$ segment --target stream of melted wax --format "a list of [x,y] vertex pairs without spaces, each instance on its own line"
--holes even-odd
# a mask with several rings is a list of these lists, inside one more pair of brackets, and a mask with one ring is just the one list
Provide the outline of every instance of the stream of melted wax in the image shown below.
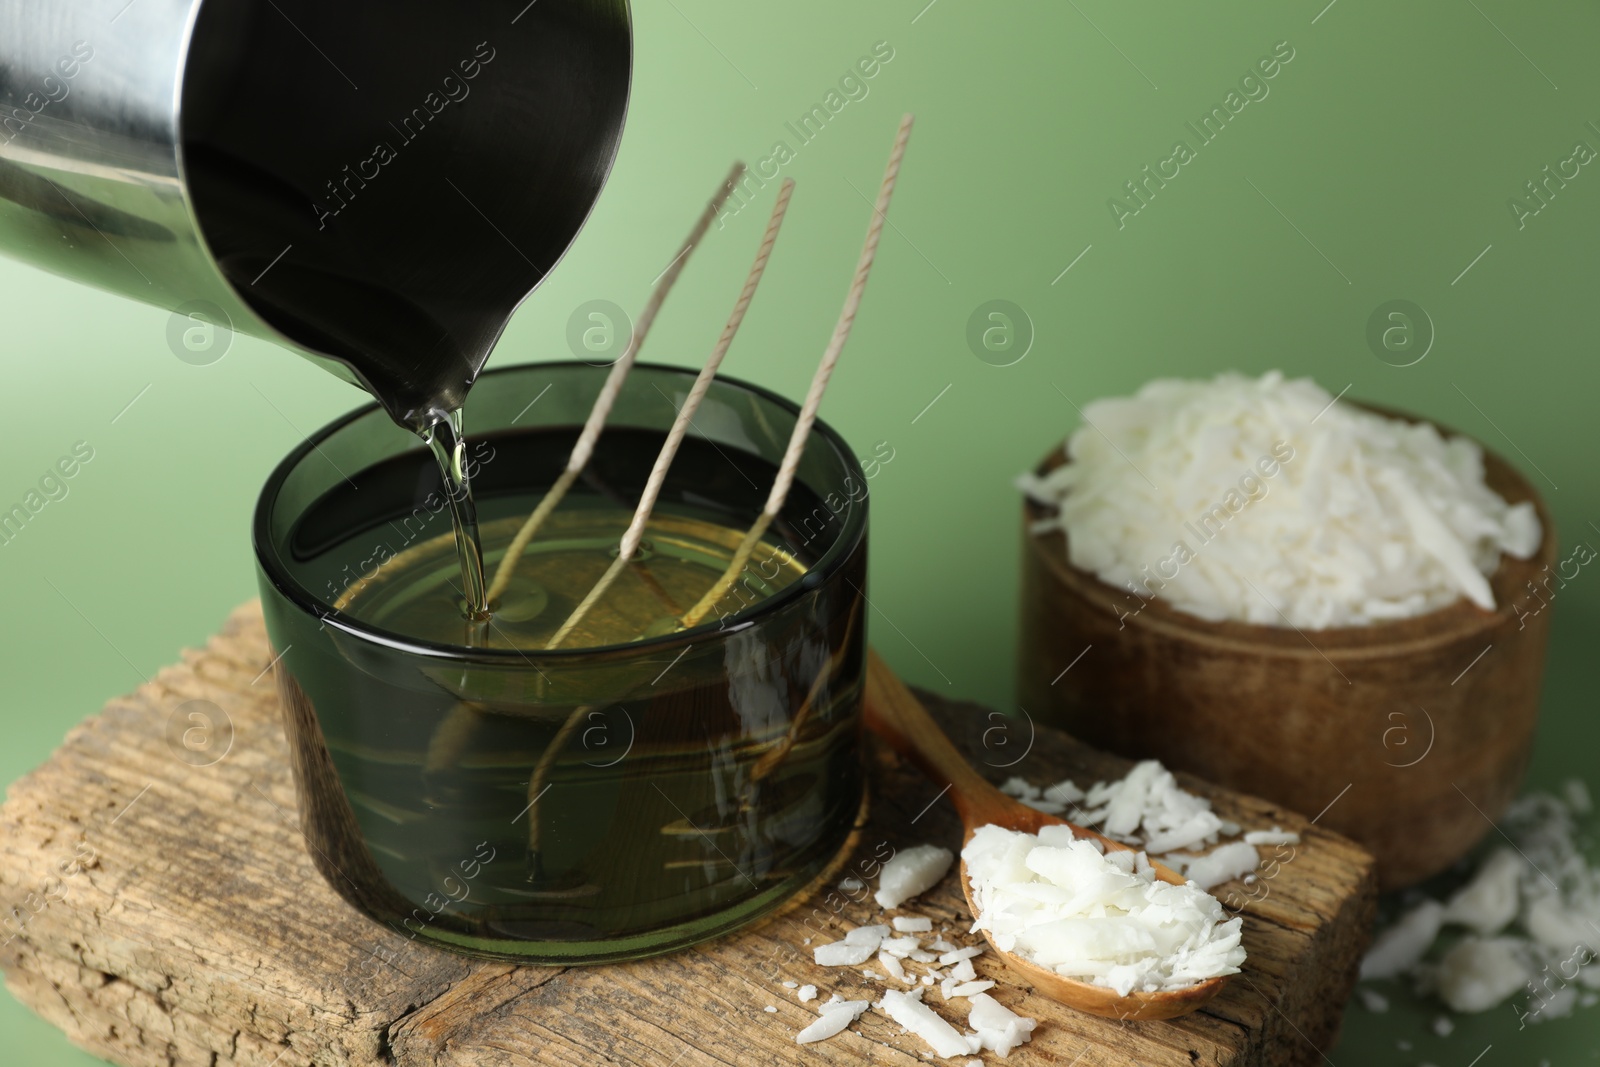
[[483,645],[484,633],[492,617],[489,609],[476,507],[465,463],[465,441],[461,409],[457,408],[420,434],[436,458],[444,483],[450,509],[461,572],[466,645]]

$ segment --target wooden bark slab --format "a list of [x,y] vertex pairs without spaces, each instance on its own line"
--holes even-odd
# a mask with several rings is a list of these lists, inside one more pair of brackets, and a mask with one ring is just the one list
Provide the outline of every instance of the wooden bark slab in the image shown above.
[[[803,939],[831,940],[879,915],[867,894],[824,893],[751,930],[663,959],[596,968],[519,967],[470,960],[416,944],[355,912],[316,874],[301,837],[259,605],[240,608],[210,644],[73,730],[50,761],[12,786],[0,815],[0,904],[11,910],[0,960],[11,992],[83,1048],[122,1065],[307,1067],[612,1063],[656,1067],[773,1063],[910,1065],[924,1063],[922,1043],[876,1011],[825,1044],[796,1046],[792,1035],[816,1015],[780,983],[788,979],[852,999],[882,995],[857,969],[815,967]],[[1084,1067],[1288,1067],[1322,1062],[1333,1043],[1374,913],[1372,858],[1350,842],[1270,804],[1186,780],[1186,786],[1210,796],[1220,814],[1250,828],[1277,825],[1302,833],[1302,845],[1263,867],[1254,886],[1219,886],[1218,895],[1243,907],[1247,968],[1206,1011],[1171,1023],[1116,1023],[1074,1013],[1015,985],[986,956],[974,961],[1003,1003],[1040,1021],[1033,1040],[1006,1062]],[[1042,784],[1069,775],[1081,783],[1124,774],[1128,764],[1041,728],[1030,743],[1028,725],[929,698],[936,716],[997,780],[1015,772]],[[888,849],[928,841],[957,846],[959,825],[936,789],[875,744],[870,754],[874,794],[851,869]],[[969,921],[953,876],[921,899],[916,910],[959,931]],[[945,1007],[934,990],[929,1004],[958,1023],[965,1014]]]

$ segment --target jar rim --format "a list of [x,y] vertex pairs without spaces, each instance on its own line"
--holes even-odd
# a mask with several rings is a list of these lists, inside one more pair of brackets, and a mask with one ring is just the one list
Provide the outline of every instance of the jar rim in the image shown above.
[[[310,435],[273,468],[259,495],[252,523],[252,543],[258,566],[274,588],[299,610],[360,641],[417,656],[504,666],[520,660],[537,669],[539,663],[569,662],[575,659],[636,654],[642,650],[675,649],[713,636],[726,637],[747,630],[829,580],[849,558],[865,534],[867,494],[842,513],[845,525],[839,536],[801,578],[742,612],[731,623],[705,622],[684,631],[607,645],[555,649],[473,648],[410,637],[356,619],[333,607],[296,579],[283,562],[271,532],[273,512],[285,483],[302,462],[318,451],[321,444],[360,419],[383,412],[381,404],[374,400],[336,419]],[[839,433],[819,417],[812,426],[812,439],[819,437],[831,447],[845,469],[846,476],[854,475],[865,486],[867,480],[859,461]],[[738,378],[719,374],[715,382],[740,389],[798,418],[800,406],[770,390]],[[536,370],[595,368],[594,364],[573,360],[516,364],[485,371],[477,381]],[[659,363],[638,362],[633,369],[659,372],[693,378],[698,370]]]

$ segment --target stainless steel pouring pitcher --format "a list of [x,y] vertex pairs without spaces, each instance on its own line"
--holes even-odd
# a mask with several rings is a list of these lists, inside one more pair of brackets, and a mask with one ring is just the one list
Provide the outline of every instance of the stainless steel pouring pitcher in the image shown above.
[[566,251],[599,194],[620,140],[632,67],[628,0],[219,0],[0,0],[0,251],[58,274],[177,311],[215,306],[234,329],[277,341],[373,392],[405,426],[424,428],[460,404],[513,311]]

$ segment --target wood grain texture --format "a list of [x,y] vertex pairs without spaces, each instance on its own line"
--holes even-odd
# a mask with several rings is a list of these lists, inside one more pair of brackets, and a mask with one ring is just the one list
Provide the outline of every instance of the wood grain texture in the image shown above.
[[[801,1048],[792,1035],[816,1015],[781,982],[815,983],[827,995],[878,997],[883,987],[850,968],[816,968],[803,939],[831,940],[880,914],[865,893],[827,892],[749,930],[679,954],[622,966],[559,969],[479,962],[418,945],[358,914],[322,882],[303,844],[258,605],[241,607],[209,645],[73,730],[50,761],[13,785],[0,815],[0,900],[11,919],[0,957],[12,993],[90,1052],[131,1067],[243,1064],[253,1067],[583,1064],[696,1067],[709,1064],[923,1064],[923,1045],[876,1011],[829,1042]],[[1244,907],[1247,967],[1206,1010],[1175,1022],[1119,1023],[1072,1012],[1008,981],[988,955],[974,962],[1002,1002],[1041,1021],[1033,1041],[1005,1062],[1083,1067],[1301,1067],[1331,1049],[1374,912],[1372,858],[1352,843],[1269,803],[1187,781],[1186,786],[1211,796],[1220,814],[1248,826],[1280,825],[1305,835],[1291,860],[1265,865],[1255,886],[1218,888]],[[923,696],[940,722],[996,781],[1016,772],[1040,782],[1070,775],[1081,782],[1123,774],[1128,764],[1046,730],[991,719],[983,709]],[[948,803],[910,767],[875,744],[870,750],[874,800],[850,866],[924,840],[957,846],[961,829]],[[211,701],[232,723],[231,747],[216,763],[196,767],[178,758],[193,701]],[[953,875],[914,906],[940,924],[965,928],[966,910]],[[933,994],[934,1009],[962,1020]]]
[[[1520,791],[1535,735],[1550,619],[1535,584],[1553,576],[1558,541],[1548,509],[1531,484],[1502,458],[1485,449],[1485,482],[1509,502],[1532,501],[1544,530],[1542,544],[1527,561],[1504,556],[1490,580],[1498,610],[1486,611],[1464,599],[1425,615],[1369,626],[1312,631],[1232,622],[1210,622],[1171,607],[1157,596],[1144,602],[1069,563],[1065,533],[1023,534],[1019,699],[1034,713],[1091,744],[1129,756],[1151,757],[1230,787],[1315,814],[1338,797],[1321,822],[1357,840],[1376,855],[1383,889],[1407,887],[1447,868],[1471,850]],[[1029,501],[1023,507],[1024,530],[1053,511]],[[1066,462],[1059,448],[1038,468],[1041,474]],[[1176,530],[1200,554],[1208,550],[1191,532]],[[1416,421],[1402,413],[1376,407],[1379,414]]]

